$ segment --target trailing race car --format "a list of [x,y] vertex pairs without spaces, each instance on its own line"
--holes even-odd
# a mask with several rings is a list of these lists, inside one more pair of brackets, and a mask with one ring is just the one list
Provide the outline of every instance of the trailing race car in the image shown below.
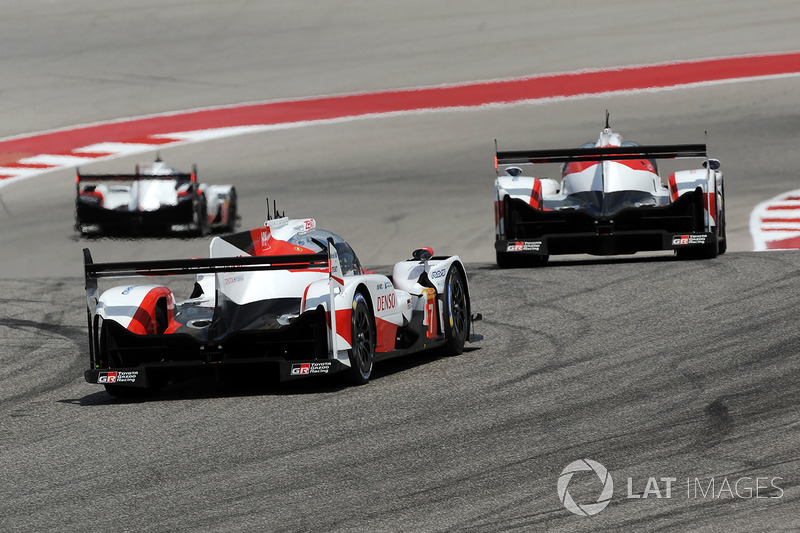
[[[85,372],[86,382],[103,384],[111,395],[131,395],[157,387],[182,374],[208,371],[216,373],[239,370],[250,372],[274,371],[283,380],[344,372],[356,385],[368,382],[375,361],[423,350],[439,349],[449,355],[461,354],[471,328],[470,299],[465,267],[457,256],[435,257],[429,248],[417,249],[411,259],[397,262],[390,277],[363,270],[352,248],[341,237],[316,227],[315,219],[289,219],[285,217],[269,220],[264,227],[213,238],[210,245],[210,258],[95,264],[87,248],[84,252],[91,368]],[[122,285],[98,293],[99,278],[172,275],[195,274],[194,292],[181,302],[167,286],[153,283]]]
[[[622,136],[613,132],[607,122],[596,143],[588,143],[576,149],[497,151],[495,165],[498,175],[495,182],[496,258],[500,267],[544,264],[550,255],[573,254],[614,255],[656,250],[674,250],[681,258],[712,258],[726,251],[723,177],[718,159],[707,159],[706,144],[663,145],[644,146],[631,142],[622,142]],[[665,185],[658,173],[656,159],[705,158],[701,168],[673,172]],[[539,164],[562,163],[560,180],[525,176],[519,166],[509,166],[500,174],[500,165]]]
[[102,174],[88,175],[76,170],[76,231],[86,234],[93,230],[106,233],[167,232],[173,231],[176,226],[192,229],[202,236],[207,235],[212,227],[234,232],[237,220],[237,198],[235,188],[231,185],[216,185],[198,184],[196,167],[189,173],[182,173],[170,167],[157,157],[155,162],[137,165],[134,174]]

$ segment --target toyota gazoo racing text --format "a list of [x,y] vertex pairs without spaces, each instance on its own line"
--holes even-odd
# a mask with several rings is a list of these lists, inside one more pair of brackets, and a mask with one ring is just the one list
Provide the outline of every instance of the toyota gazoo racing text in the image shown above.
[[[395,263],[391,277],[363,270],[351,246],[336,234],[317,228],[315,220],[280,218],[269,220],[264,227],[213,238],[210,244],[210,258],[107,263],[94,263],[88,248],[83,251],[88,314],[90,368],[84,373],[87,382],[103,384],[111,395],[131,395],[149,388],[158,388],[184,372],[244,369],[248,372],[275,372],[283,380],[343,372],[355,384],[367,383],[376,360],[436,348],[449,355],[460,354],[471,330],[470,299],[465,268],[458,256],[436,257],[428,247],[415,250],[413,258]],[[171,289],[158,283],[120,285],[99,293],[99,279],[141,276],[171,276],[183,274],[195,275],[194,289],[189,298],[179,302]]]
[[[495,163],[497,177],[495,181],[496,259],[499,266],[537,265],[545,263],[549,255],[574,254],[612,255],[657,250],[674,250],[681,258],[712,258],[726,251],[723,177],[718,159],[707,159],[706,144],[661,145],[646,146],[625,141],[606,124],[597,141],[574,149],[497,151]],[[657,159],[703,158],[702,168],[679,170],[671,174],[665,184],[658,172]],[[561,179],[526,176],[518,165],[560,163]]]
[[157,157],[154,163],[137,164],[134,174],[83,174],[76,170],[76,210],[75,229],[82,234],[96,233],[129,234],[140,232],[168,233],[176,230],[183,231],[189,230],[205,236],[211,228],[234,232],[237,221],[237,197],[235,188],[231,185],[218,185],[198,184],[196,167],[189,173],[183,173],[169,166]]

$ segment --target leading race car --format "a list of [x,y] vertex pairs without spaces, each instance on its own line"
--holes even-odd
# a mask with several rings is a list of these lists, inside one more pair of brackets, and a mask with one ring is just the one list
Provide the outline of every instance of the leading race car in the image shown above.
[[[94,263],[87,248],[84,252],[90,355],[90,369],[85,372],[86,382],[103,384],[111,395],[123,396],[158,387],[185,373],[242,369],[251,372],[275,371],[282,380],[344,372],[356,385],[368,382],[375,361],[423,350],[439,349],[448,355],[460,354],[469,338],[471,323],[469,290],[465,268],[458,256],[436,257],[429,248],[416,249],[412,259],[397,262],[390,277],[363,270],[351,246],[339,236],[316,227],[315,219],[290,219],[283,217],[269,220],[264,227],[213,238],[208,259],[163,260],[120,263]],[[188,299],[179,300],[168,286],[154,283],[120,285],[99,293],[98,280],[102,278],[173,275],[195,274],[194,290]]]
[[[632,142],[623,142],[621,135],[612,131],[607,121],[596,143],[588,143],[576,149],[497,151],[495,165],[498,174],[495,182],[496,258],[500,267],[544,264],[550,255],[586,253],[596,255],[614,255],[656,250],[674,250],[681,258],[712,258],[726,251],[726,242],[723,177],[718,159],[708,159],[705,144],[663,145],[645,146]],[[677,171],[671,174],[665,185],[658,172],[657,159],[703,158],[702,168]],[[519,164],[561,163],[561,180],[524,176]],[[500,174],[500,166],[510,165]]]
[[83,174],[76,170],[76,216],[75,229],[84,235],[93,231],[116,234],[122,233],[151,232],[168,233],[177,227],[190,228],[203,237],[211,228],[234,232],[237,221],[237,197],[235,188],[231,185],[218,185],[198,184],[196,167],[189,173],[183,173],[169,166],[158,157],[154,163],[137,164],[134,174]]

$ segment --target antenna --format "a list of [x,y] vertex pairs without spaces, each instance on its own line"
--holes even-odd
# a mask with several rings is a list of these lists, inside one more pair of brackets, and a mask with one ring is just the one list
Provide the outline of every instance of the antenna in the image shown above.
[[267,221],[271,220],[269,204],[269,200],[267,196],[266,201],[266,219]]
[[610,128],[609,122],[610,114],[608,110],[606,110],[606,120],[605,127],[606,129]]

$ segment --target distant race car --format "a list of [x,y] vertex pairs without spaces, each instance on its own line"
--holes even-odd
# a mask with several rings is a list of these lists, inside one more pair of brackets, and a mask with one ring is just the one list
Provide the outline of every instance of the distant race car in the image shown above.
[[[109,393],[116,396],[135,395],[188,372],[243,370],[250,373],[275,371],[281,381],[342,372],[356,385],[368,382],[375,361],[424,350],[439,349],[450,356],[461,353],[471,331],[470,298],[465,268],[458,256],[436,257],[428,247],[415,250],[412,259],[397,262],[390,277],[363,270],[351,246],[336,234],[317,228],[313,218],[295,219],[281,218],[268,220],[265,226],[212,239],[209,259],[158,260],[121,263],[93,263],[89,249],[84,250],[91,369],[85,371],[85,381],[104,385]],[[180,302],[169,287],[154,283],[120,285],[99,293],[98,278],[195,274],[194,289],[189,298]]]
[[[498,175],[495,182],[496,260],[500,267],[544,264],[550,255],[571,254],[613,255],[656,250],[674,250],[681,258],[712,258],[726,251],[726,242],[723,177],[718,159],[707,159],[706,144],[663,145],[644,146],[631,142],[623,142],[621,135],[613,132],[607,123],[596,143],[588,143],[576,149],[497,151],[495,165]],[[673,172],[665,185],[658,173],[656,159],[703,158],[702,168]],[[540,164],[561,163],[561,180],[524,176],[519,164]],[[501,173],[500,166],[509,165]]]
[[157,158],[155,162],[137,165],[134,174],[82,174],[76,170],[76,216],[75,229],[83,234],[93,232],[130,234],[142,231],[168,233],[178,227],[191,230],[202,236],[207,235],[211,229],[221,229],[225,231],[235,231],[237,220],[237,197],[235,188],[231,185],[216,185],[198,184],[196,167],[189,173],[181,173]]

